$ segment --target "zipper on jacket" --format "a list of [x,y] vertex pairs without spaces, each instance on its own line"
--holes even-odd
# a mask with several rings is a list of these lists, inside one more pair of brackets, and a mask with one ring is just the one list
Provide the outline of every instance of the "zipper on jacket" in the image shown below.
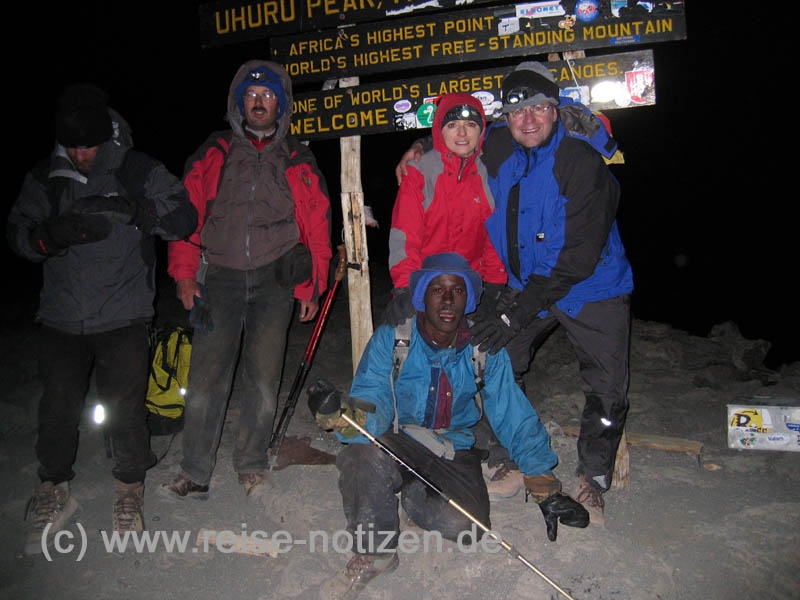
[[247,260],[248,267],[252,269],[251,256],[251,232],[254,220],[256,196],[256,192],[261,168],[261,151],[256,151],[256,159],[254,167],[254,174],[250,192],[250,198],[248,204],[248,214],[246,230],[245,247],[245,253]]
[[509,196],[508,207],[506,217],[507,239],[509,267],[510,272],[522,283],[521,272],[519,244],[519,217],[521,181],[528,175],[530,168],[530,159],[531,149],[525,149],[526,163],[525,168],[522,175],[509,191]]

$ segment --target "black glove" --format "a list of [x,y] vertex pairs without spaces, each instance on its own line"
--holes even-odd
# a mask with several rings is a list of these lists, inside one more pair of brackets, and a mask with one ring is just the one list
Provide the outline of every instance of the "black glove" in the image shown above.
[[311,254],[308,248],[303,243],[298,243],[278,259],[276,263],[276,280],[279,286],[284,289],[289,289],[311,278],[313,273],[313,263]]
[[203,284],[198,284],[199,289],[203,296],[193,296],[194,303],[189,315],[190,325],[197,331],[201,333],[208,333],[214,330],[214,326],[211,311],[211,307],[205,296],[205,288]]
[[128,198],[120,195],[110,196],[93,195],[80,198],[74,201],[67,214],[91,215],[98,215],[106,217],[112,223],[132,224],[149,234],[158,222],[155,210],[155,205],[153,201],[144,197]]
[[[496,312],[484,321],[477,323],[471,327],[472,345],[478,345],[480,351],[488,350],[490,354],[495,354],[517,335],[521,330],[535,319],[540,309],[525,303],[525,292],[519,293],[504,292],[498,301]],[[510,301],[509,306],[503,305]]]
[[504,285],[485,282],[483,284],[483,292],[476,310],[468,317],[474,324],[485,320],[495,313],[497,304],[503,293],[506,288]]
[[92,214],[65,214],[61,216],[46,220],[31,231],[30,240],[32,247],[46,256],[56,255],[72,245],[90,243],[106,239],[110,233],[112,224],[105,216]]
[[502,313],[511,307],[517,297],[521,291],[510,287],[505,287],[498,299],[495,308],[495,312]]
[[382,322],[392,327],[396,327],[408,318],[414,316],[416,311],[412,304],[412,296],[409,287],[394,288],[392,292],[393,297],[385,309]]
[[556,542],[557,534],[558,522],[566,526],[584,528],[588,526],[589,522],[589,515],[587,510],[575,500],[562,492],[558,492],[538,503],[545,520],[548,539]]
[[66,214],[87,215],[98,215],[103,216],[113,223],[132,224],[138,210],[135,202],[131,201],[123,196],[109,196],[93,195],[76,199]]
[[483,321],[474,324],[471,328],[471,340],[472,344],[478,346],[480,351],[489,351],[490,354],[495,354],[517,335],[522,328],[522,323],[518,320],[511,321],[506,312],[498,316],[495,314]]
[[310,386],[307,391],[308,397],[308,405],[311,412],[316,418],[317,414],[327,415],[340,414],[342,405],[342,398],[341,394],[331,383],[324,379],[318,379],[315,383]]
[[159,220],[156,211],[154,200],[141,196],[136,196],[131,201],[135,209],[135,213],[133,217],[133,224],[139,229],[146,233],[150,234],[157,225]]
[[307,390],[309,407],[318,425],[326,431],[335,431],[346,437],[354,437],[359,433],[358,429],[342,417],[343,413],[363,427],[366,422],[366,415],[364,411],[349,404],[342,406],[342,395],[334,386],[324,379],[318,379],[316,383],[311,385]]

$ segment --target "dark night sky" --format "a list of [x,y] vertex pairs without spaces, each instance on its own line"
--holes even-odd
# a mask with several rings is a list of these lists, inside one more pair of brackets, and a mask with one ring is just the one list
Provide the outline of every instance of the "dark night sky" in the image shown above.
[[[666,323],[704,337],[714,324],[734,320],[746,338],[769,340],[772,344],[768,367],[800,360],[798,302],[790,287],[796,287],[799,254],[792,223],[796,190],[783,191],[793,167],[775,147],[778,132],[790,127],[792,116],[780,117],[778,82],[787,79],[774,59],[764,58],[754,67],[746,54],[759,50],[768,58],[775,40],[774,15],[717,13],[703,0],[687,1],[687,40],[655,44],[657,105],[607,112],[627,163],[613,168],[624,189],[619,222],[636,278],[633,306],[634,317]],[[185,158],[223,121],[229,82],[239,65],[248,59],[267,56],[265,41],[202,50],[196,36],[195,1],[117,3],[97,0],[77,3],[73,10],[30,2],[5,14],[5,27],[18,31],[23,40],[5,43],[6,132],[10,129],[12,168],[7,179],[7,208],[14,200],[25,172],[49,151],[53,137],[51,123],[55,97],[65,83],[92,79],[110,92],[112,105],[131,123],[137,147],[163,160],[172,171],[181,175]],[[417,132],[362,137],[362,175],[366,204],[371,205],[382,229],[370,232],[370,256],[375,268],[385,268],[389,216],[396,189],[394,166]],[[339,145],[335,140],[310,143],[328,179],[334,211],[339,212]],[[36,299],[35,267],[17,260],[6,251],[21,297]],[[500,63],[512,65],[523,59],[516,58]]]

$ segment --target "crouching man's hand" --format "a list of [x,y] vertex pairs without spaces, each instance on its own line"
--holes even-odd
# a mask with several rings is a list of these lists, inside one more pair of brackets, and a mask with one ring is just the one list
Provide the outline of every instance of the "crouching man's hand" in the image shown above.
[[324,379],[320,379],[308,388],[308,405],[318,425],[326,431],[335,431],[346,437],[354,437],[359,433],[358,429],[347,421],[342,415],[345,415],[363,427],[366,422],[366,412],[360,408],[356,408],[348,404],[342,405],[342,395],[334,386]]
[[355,437],[360,431],[343,417],[344,414],[362,427],[366,424],[366,413],[362,410],[345,404],[342,410],[332,414],[326,415],[318,413],[315,415],[315,419],[319,426],[327,431],[334,431],[339,433],[345,437]]
[[572,498],[561,492],[561,482],[551,474],[524,476],[526,490],[526,499],[529,495],[539,506],[545,520],[548,539],[556,542],[559,520],[563,525],[583,528],[589,525],[589,515],[585,508]]

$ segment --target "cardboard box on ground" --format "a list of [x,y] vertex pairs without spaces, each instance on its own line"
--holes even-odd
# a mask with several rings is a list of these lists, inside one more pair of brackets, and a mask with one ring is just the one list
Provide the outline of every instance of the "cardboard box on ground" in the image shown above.
[[789,451],[800,452],[800,398],[777,398],[765,396],[756,396],[751,398],[738,398],[739,404],[728,404],[728,447],[736,449]]

